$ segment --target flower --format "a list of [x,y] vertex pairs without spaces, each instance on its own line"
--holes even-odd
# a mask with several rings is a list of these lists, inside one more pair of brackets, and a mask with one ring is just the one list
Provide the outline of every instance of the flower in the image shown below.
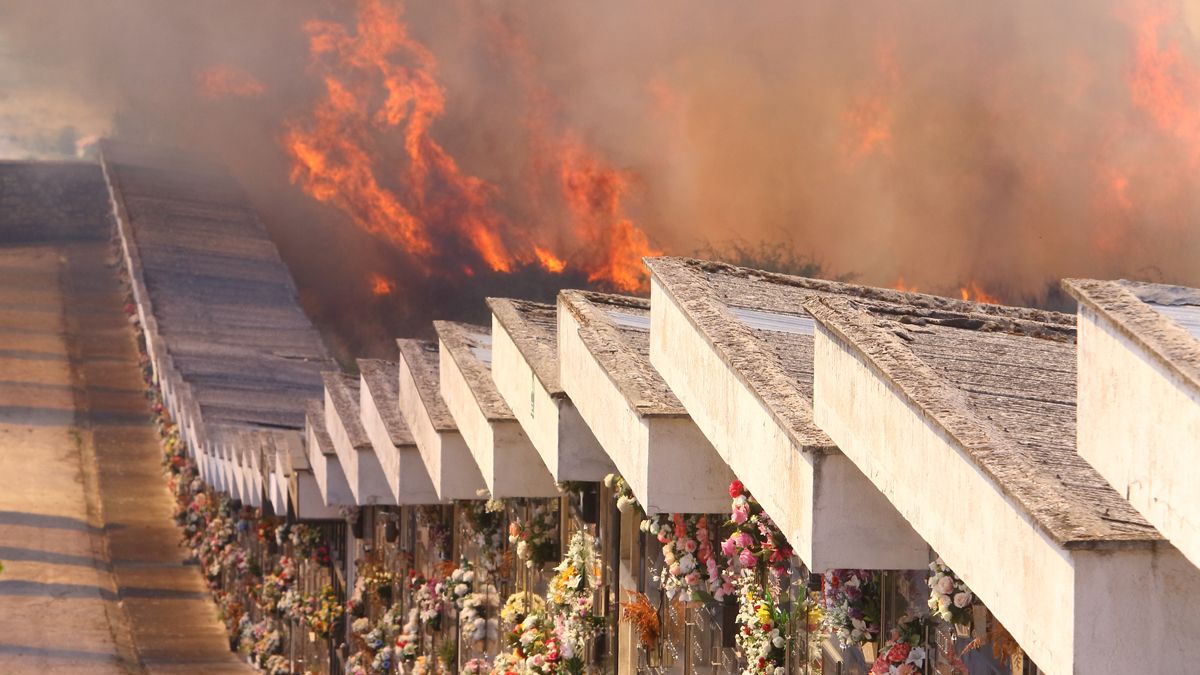
[[739,480],[734,479],[729,486],[729,494],[731,498],[735,499],[741,496],[744,491],[744,484]]
[[960,592],[955,594],[953,601],[956,608],[966,608],[970,603],[972,598],[972,594],[968,592]]

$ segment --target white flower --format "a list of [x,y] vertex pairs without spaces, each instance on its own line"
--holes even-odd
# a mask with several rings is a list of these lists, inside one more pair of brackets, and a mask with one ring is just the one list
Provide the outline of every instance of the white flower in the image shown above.
[[468,593],[470,589],[465,583],[460,583],[454,587],[454,594],[458,596],[462,596]]
[[469,583],[473,581],[474,577],[473,571],[467,570],[462,575],[462,580]]
[[907,663],[911,663],[918,666],[922,665],[926,657],[926,651],[921,647],[913,647],[910,651],[906,661]]
[[939,580],[937,582],[935,588],[940,592],[948,595],[954,593],[954,581],[952,577],[948,576],[944,576]]
[[953,599],[954,605],[959,608],[965,608],[971,601],[972,597],[969,592],[958,592]]

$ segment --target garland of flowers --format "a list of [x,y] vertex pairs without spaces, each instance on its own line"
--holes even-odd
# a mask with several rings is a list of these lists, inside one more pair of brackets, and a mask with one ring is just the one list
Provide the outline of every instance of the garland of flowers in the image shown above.
[[739,480],[734,480],[729,487],[729,494],[733,501],[730,522],[734,530],[721,546],[722,552],[729,560],[729,566],[736,572],[745,569],[770,572],[778,579],[791,572],[792,548],[781,531]]
[[592,537],[584,531],[577,531],[572,535],[567,552],[562,561],[555,569],[557,574],[550,583],[547,600],[547,610],[554,624],[555,635],[558,640],[558,650],[566,672],[576,674],[582,672],[587,642],[597,634],[603,625],[603,618],[592,613],[594,593],[599,580],[599,565]]
[[332,587],[327,585],[317,594],[308,595],[304,597],[302,607],[302,618],[309,631],[320,638],[327,639],[333,636],[344,613],[343,607]]
[[604,479],[604,484],[613,490],[615,497],[617,507],[623,513],[628,513],[633,511],[634,509],[641,510],[638,502],[627,482],[619,474],[607,474]]
[[[509,542],[515,545],[515,551],[518,559],[524,562],[527,568],[540,568],[553,559],[557,546],[558,522],[556,510],[552,509],[550,501],[529,499],[524,504],[518,503],[516,510],[517,514],[509,524]],[[526,507],[528,511],[527,517],[525,511]]]
[[691,600],[707,602],[720,601],[733,592],[733,586],[726,577],[727,567],[712,545],[708,516],[701,514],[660,514],[641,521],[641,530],[654,536],[662,545],[664,564],[657,576],[661,587],[670,599],[682,595]]
[[880,634],[880,593],[878,573],[872,570],[850,569],[835,569],[826,572],[823,578],[822,608],[824,616],[824,625],[837,636],[842,646],[859,645],[874,641]]
[[746,663],[741,675],[784,675],[788,639],[781,630],[788,623],[788,615],[775,601],[769,589],[759,581],[758,575],[751,569],[742,569],[735,584],[739,602],[739,608],[736,620],[739,627],[735,637],[739,650]]
[[922,672],[927,654],[925,646],[925,619],[905,615],[898,622],[897,627],[892,629],[889,640],[883,646],[870,671],[874,675],[917,675]]
[[444,583],[434,578],[427,578],[412,571],[409,586],[414,605],[418,612],[418,618],[422,626],[434,631],[440,630],[444,604],[443,599],[447,592]]
[[972,620],[972,607],[976,601],[975,596],[967,586],[939,557],[928,566],[932,574],[927,581],[931,590],[928,605],[929,609],[943,620],[956,625],[969,626]]

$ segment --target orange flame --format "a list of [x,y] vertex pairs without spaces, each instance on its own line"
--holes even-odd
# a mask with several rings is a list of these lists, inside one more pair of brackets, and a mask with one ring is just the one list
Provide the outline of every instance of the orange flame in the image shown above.
[[1131,100],[1138,107],[1144,110],[1162,131],[1175,137],[1186,146],[1193,162],[1200,160],[1200,69],[1183,57],[1178,41],[1168,41],[1162,34],[1163,25],[1177,17],[1178,9],[1164,4],[1147,2],[1138,4],[1133,21],[1136,40],[1134,68],[1129,83]]
[[965,286],[960,287],[959,294],[962,300],[969,301],[992,304],[1001,304],[999,298],[984,291],[980,287],[975,281],[971,281]]
[[878,45],[877,63],[879,78],[874,91],[867,95],[856,98],[843,113],[842,120],[845,131],[845,155],[851,166],[873,154],[891,156],[893,114],[891,96],[900,77],[894,54],[894,42],[884,41]]
[[231,65],[218,65],[203,70],[197,71],[194,77],[198,91],[201,97],[212,100],[234,97],[239,98],[250,98],[262,95],[265,90],[264,85],[249,72]]
[[384,296],[392,294],[396,288],[395,282],[378,274],[372,273],[369,278],[370,280],[372,293],[376,296]]
[[[306,26],[315,67],[323,73],[326,95],[314,109],[311,123],[306,125],[294,120],[288,122],[282,142],[294,161],[290,178],[315,199],[338,207],[365,231],[387,239],[423,262],[435,253],[430,231],[448,231],[476,252],[490,269],[510,272],[515,262],[502,238],[500,217],[490,208],[497,189],[479,178],[464,173],[446,150],[430,136],[430,128],[445,110],[444,91],[436,79],[436,60],[430,51],[410,37],[399,7],[376,0],[361,0],[354,33],[336,22],[310,21]],[[403,166],[382,167],[375,149],[398,143],[404,148],[407,162]]]
[[908,285],[905,281],[904,276],[899,276],[893,285],[893,289],[904,292],[919,292],[918,286],[912,285]]
[[540,265],[546,270],[552,273],[562,273],[566,266],[566,262],[557,257],[552,252],[535,245],[534,250]]

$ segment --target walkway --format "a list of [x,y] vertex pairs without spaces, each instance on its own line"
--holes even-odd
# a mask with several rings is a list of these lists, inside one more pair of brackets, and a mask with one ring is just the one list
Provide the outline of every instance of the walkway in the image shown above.
[[132,331],[122,312],[123,298],[109,261],[109,246],[97,242],[0,248],[0,559],[6,567],[0,575],[0,673],[245,673],[251,671],[231,652],[197,568],[185,565],[159,463],[160,451],[142,389]]

